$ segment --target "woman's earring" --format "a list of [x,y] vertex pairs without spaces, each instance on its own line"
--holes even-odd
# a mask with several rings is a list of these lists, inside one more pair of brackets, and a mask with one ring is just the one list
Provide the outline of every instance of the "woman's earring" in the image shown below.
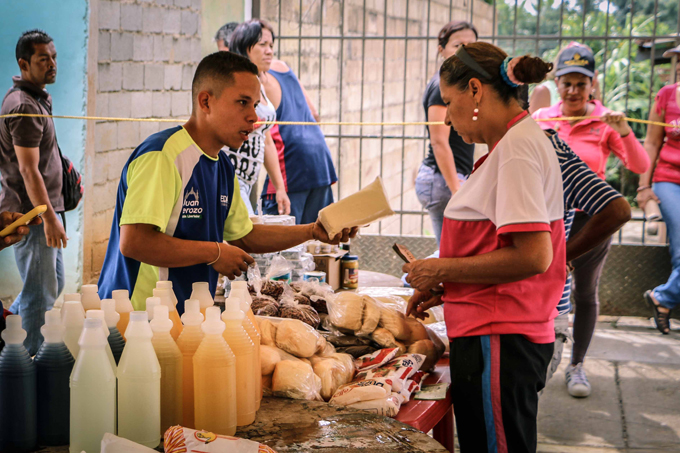
[[473,121],[477,121],[478,120],[478,116],[479,110],[480,109],[476,108],[473,111],[473,115],[472,119]]

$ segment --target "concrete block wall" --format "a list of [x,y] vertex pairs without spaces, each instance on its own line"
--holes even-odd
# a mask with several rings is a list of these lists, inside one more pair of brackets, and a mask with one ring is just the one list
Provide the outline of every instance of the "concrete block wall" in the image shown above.
[[[132,118],[187,118],[191,111],[191,83],[195,69],[201,57],[201,0],[95,0],[92,11],[90,41],[96,50],[90,52],[89,60],[91,93],[88,100],[88,111],[97,116]],[[96,282],[106,253],[121,171],[133,150],[148,136],[162,129],[175,126],[171,123],[98,121],[89,123],[91,142],[87,155],[90,172],[86,182],[88,197],[85,226],[83,283]]]
[[[327,0],[323,2],[303,0],[301,7],[299,0],[260,0],[260,17],[269,21],[278,36],[295,37],[277,40],[275,47],[280,53],[280,58],[294,70],[316,105],[322,121],[407,122],[424,121],[422,96],[428,81],[439,67],[436,39],[366,39],[338,39],[339,36],[372,38],[404,36],[415,37],[436,36],[443,25],[452,20],[470,20],[471,0],[409,0],[408,9],[406,0],[367,0],[364,11],[364,0]],[[426,149],[424,140],[380,139],[381,136],[426,136],[425,128],[421,126],[395,127],[350,127],[324,126],[324,133],[344,136],[369,135],[377,138],[326,138],[341,177],[335,198],[341,198],[354,192],[382,174],[393,209],[418,211],[422,208],[415,195],[414,181]],[[426,234],[432,231],[428,216],[411,215],[401,218],[397,216],[382,222],[381,233],[386,234],[421,234],[423,222]],[[473,0],[473,22],[481,35],[490,35],[492,31],[493,8],[482,0]],[[365,230],[369,233],[378,233],[378,224]],[[313,39],[297,39],[296,36],[309,36]]]

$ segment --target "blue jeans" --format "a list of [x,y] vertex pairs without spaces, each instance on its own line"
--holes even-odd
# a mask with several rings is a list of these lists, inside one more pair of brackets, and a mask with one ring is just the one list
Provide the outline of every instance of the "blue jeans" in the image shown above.
[[[333,203],[333,193],[330,185],[304,191],[294,192],[289,192],[288,195],[291,205],[291,215],[296,218],[296,224],[306,224],[315,222],[318,217],[318,212],[325,207]],[[278,205],[274,195],[268,195],[263,200],[263,213],[267,215],[278,215]]]
[[28,334],[24,344],[31,355],[35,355],[43,341],[43,337],[39,330],[45,324],[45,312],[51,309],[64,287],[64,269],[61,250],[47,246],[43,223],[35,226],[31,226],[29,234],[20,242],[14,246],[15,259],[24,287],[10,308],[10,312],[22,316],[22,325]]
[[654,296],[662,307],[673,309],[680,304],[680,191],[680,185],[668,182],[653,183],[653,190],[661,202],[659,205],[664,221],[667,227],[667,232],[670,242],[670,252],[671,256],[672,272],[667,282],[659,286],[654,289]]
[[[452,195],[443,176],[440,172],[436,172],[433,168],[426,165],[421,165],[415,182],[415,188],[417,197],[423,208],[427,210],[430,216],[438,247],[439,247],[444,216],[445,209]],[[462,183],[468,178],[464,175],[458,173],[458,179]]]

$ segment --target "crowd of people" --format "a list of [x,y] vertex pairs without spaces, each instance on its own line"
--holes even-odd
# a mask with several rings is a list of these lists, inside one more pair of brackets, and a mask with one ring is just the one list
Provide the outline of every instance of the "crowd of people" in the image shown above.
[[[649,126],[643,147],[620,112],[609,111],[599,98],[594,52],[584,44],[572,43],[561,50],[553,64],[531,56],[513,57],[491,44],[479,42],[474,25],[458,21],[447,24],[437,36],[441,66],[425,88],[423,104],[427,121],[446,123],[427,127],[431,145],[415,179],[418,199],[430,215],[439,250],[436,257],[405,264],[406,280],[415,290],[406,312],[420,318],[429,307],[443,304],[450,344],[451,392],[462,451],[536,451],[536,412],[540,393],[559,365],[566,340],[572,339],[571,361],[564,374],[568,394],[585,398],[592,392],[583,365],[599,314],[598,285],[614,233],[632,217],[629,203],[603,179],[606,163],[612,153],[630,170],[640,175],[637,204],[658,202],[668,229],[673,270],[668,282],[644,293],[660,332],[668,335],[670,313],[680,302],[680,211],[674,208],[680,200],[680,84],[665,86],[656,96],[650,119],[673,127]],[[218,50],[199,63],[192,82],[192,115],[185,124],[150,135],[134,151],[122,170],[108,247],[99,282],[100,298],[110,298],[114,289],[129,289],[133,306],[141,311],[158,280],[172,280],[180,314],[194,281],[208,281],[214,293],[219,273],[231,278],[241,275],[254,260],[249,254],[282,250],[312,239],[336,244],[357,235],[355,227],[330,238],[317,218],[319,210],[333,202],[332,186],[338,179],[320,126],[256,124],[263,121],[318,121],[317,111],[294,72],[274,55],[275,32],[265,20],[255,19],[240,24],[228,23],[214,36]],[[60,215],[64,212],[61,157],[52,118],[12,117],[0,121],[0,230],[37,205],[47,205],[46,215],[0,240],[0,249],[12,245],[24,287],[8,311],[21,315],[29,352],[34,355],[43,340],[39,328],[65,285],[62,252],[68,240]],[[20,71],[2,102],[2,114],[25,113],[51,114],[51,98],[45,87],[57,80],[56,45],[47,33],[34,29],[20,36],[15,54]],[[260,197],[264,214],[290,214],[296,218],[296,226],[254,225],[249,216],[257,211],[257,183],[263,164],[268,174]],[[487,145],[489,153],[474,161],[474,143]],[[575,308],[573,329],[568,329],[572,295]],[[540,83],[530,95],[528,85]],[[680,54],[680,45],[667,54]],[[444,293],[429,290],[441,286]]]

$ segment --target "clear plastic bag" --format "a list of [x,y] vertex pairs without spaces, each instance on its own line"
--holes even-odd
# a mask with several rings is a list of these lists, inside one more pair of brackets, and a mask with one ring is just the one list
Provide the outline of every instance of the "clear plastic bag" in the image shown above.
[[321,357],[315,356],[310,359],[314,372],[321,380],[321,389],[320,393],[324,401],[329,401],[339,387],[352,381],[355,372],[354,367],[353,358],[346,354],[340,354],[334,353],[327,357]]
[[271,260],[267,274],[265,279],[276,279],[287,280],[284,278],[287,274],[289,276],[294,267],[289,261],[281,255],[277,255]]
[[272,392],[274,396],[294,399],[298,399],[322,401],[320,393],[322,387],[321,380],[315,373],[311,365],[300,360],[295,361],[289,360],[285,360],[277,363],[272,378]]
[[364,401],[369,401],[384,398],[391,395],[392,389],[390,384],[384,381],[372,380],[364,380],[349,383],[339,387],[334,394],[330,401],[330,405],[342,406],[346,406]]
[[379,415],[389,417],[395,417],[398,413],[403,400],[399,393],[392,393],[391,395],[380,399],[359,402],[346,406],[355,409],[364,410]]

